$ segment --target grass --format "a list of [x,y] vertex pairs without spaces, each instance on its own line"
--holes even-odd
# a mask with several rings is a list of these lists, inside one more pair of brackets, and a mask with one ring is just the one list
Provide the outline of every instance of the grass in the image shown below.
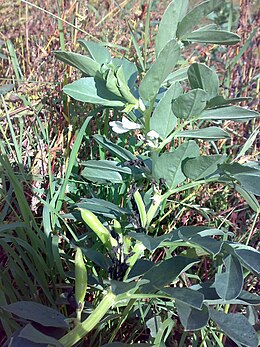
[[[76,244],[81,236],[80,227],[69,223],[60,216],[67,212],[71,194],[90,196],[109,197],[111,202],[116,195],[119,203],[124,193],[108,188],[102,191],[79,180],[80,171],[74,171],[77,158],[106,158],[106,152],[100,145],[90,140],[90,135],[98,129],[101,134],[107,134],[110,114],[102,114],[67,98],[61,92],[63,84],[76,78],[76,72],[71,68],[66,68],[54,58],[53,51],[58,49],[74,51],[78,49],[77,39],[84,37],[109,44],[110,49],[130,59],[136,59],[143,71],[149,63],[146,52],[153,52],[153,47],[149,45],[149,36],[156,31],[156,25],[165,7],[164,2],[123,1],[119,4],[113,1],[90,1],[84,8],[81,1],[16,1],[8,1],[0,7],[0,15],[3,19],[0,25],[0,38],[6,42],[1,51],[9,58],[0,61],[3,72],[0,84],[14,83],[14,90],[1,96],[0,125],[0,203],[1,237],[0,261],[2,273],[0,281],[0,304],[24,299],[37,300],[56,307],[65,282],[64,264],[72,263],[71,239]],[[232,190],[213,184],[206,187],[180,192],[169,201],[169,211],[160,217],[170,229],[183,225],[213,225],[234,232],[237,238],[254,245],[257,239],[257,231],[260,227],[257,210],[253,211],[244,200]],[[242,6],[238,31],[242,34],[241,46],[221,51],[213,47],[205,48],[195,45],[185,58],[192,62],[196,54],[209,65],[213,56],[218,62],[218,70],[223,74],[224,86],[229,97],[237,95],[255,97],[259,90],[259,83],[253,78],[257,73],[257,61],[256,38],[246,24],[249,17],[248,8]],[[237,125],[229,121],[224,125],[232,133],[232,147],[225,142],[221,144],[223,150],[232,157],[238,156],[241,162],[255,160],[259,154],[256,142],[246,142],[249,135],[256,137],[258,126],[255,122]],[[13,331],[17,324],[2,319],[3,330],[7,333]],[[128,326],[115,329],[115,333],[123,335]],[[185,345],[186,334],[182,334],[180,345]],[[247,143],[247,151],[241,152],[241,145]],[[258,105],[252,100],[250,107],[254,110]],[[137,336],[143,330],[139,325],[136,330]],[[91,120],[91,116],[96,116],[96,124]],[[6,338],[2,332],[0,343]],[[97,341],[92,335],[92,346]],[[250,67],[243,62],[250,60]],[[152,25],[148,26],[149,15]],[[210,149],[205,147],[205,154]],[[175,216],[172,220],[172,211]]]

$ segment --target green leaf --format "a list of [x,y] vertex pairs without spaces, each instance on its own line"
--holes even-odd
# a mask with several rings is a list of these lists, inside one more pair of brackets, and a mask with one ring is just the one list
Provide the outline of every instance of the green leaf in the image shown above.
[[222,312],[214,310],[213,307],[209,309],[210,314],[210,318],[219,326],[222,331],[236,343],[239,343],[249,347],[258,347],[258,339],[257,335],[255,331],[248,321],[246,317],[240,314],[226,314]]
[[259,118],[259,113],[254,111],[237,106],[227,106],[229,107],[225,107],[214,109],[210,109],[203,111],[200,115],[199,119],[208,120],[228,120],[239,121],[239,122],[243,121],[247,121],[254,118]]
[[220,30],[206,30],[208,31],[200,30],[196,30],[182,38],[183,41],[187,41],[204,43],[217,44],[230,45],[234,45],[240,42],[240,36],[234,33],[228,31]]
[[253,194],[249,192],[245,189],[238,185],[235,185],[235,188],[238,193],[243,197],[251,208],[256,212],[260,211],[260,206],[258,201],[254,195]]
[[110,280],[111,290],[115,295],[119,295],[124,293],[136,291],[137,288],[140,284],[141,286],[141,281],[135,282],[127,282],[112,280]]
[[111,61],[111,57],[110,53],[108,49],[102,45],[92,41],[88,41],[84,39],[80,39],[76,41],[89,53],[89,54],[92,59],[100,64],[108,63]]
[[215,276],[215,285],[216,291],[219,296],[225,300],[230,300],[234,299],[239,296],[242,290],[243,284],[243,274],[241,265],[237,258],[229,254],[224,260],[225,267],[225,271],[221,273],[217,273]]
[[219,89],[219,81],[216,72],[211,69],[204,64],[197,63],[193,63],[189,68],[187,73],[189,81],[192,88],[193,89],[200,89],[204,90],[207,94],[209,100],[216,96],[217,96]]
[[133,280],[141,276],[154,266],[154,263],[149,260],[143,259],[138,259],[134,265],[133,266],[127,277],[128,280]]
[[53,337],[47,335],[34,328],[31,324],[27,324],[20,332],[18,336],[19,337],[38,344],[40,343],[41,344],[49,345],[57,347],[62,347],[61,343],[56,339]]
[[208,309],[204,304],[202,308],[203,309],[196,309],[178,300],[177,299],[175,303],[177,310],[178,314],[181,322],[184,327],[184,329],[189,331],[192,330],[198,330],[206,326],[209,318],[209,314]]
[[196,180],[207,177],[213,174],[217,171],[218,167],[218,165],[222,163],[226,159],[226,155],[213,155],[209,156],[200,156],[196,158],[192,159],[189,159],[183,163],[183,172],[185,176],[191,179]]
[[194,27],[198,25],[200,21],[217,8],[225,2],[222,0],[210,0],[202,3],[192,9],[182,20],[178,25],[177,36],[181,40],[186,34],[191,32]]
[[124,73],[125,78],[130,89],[132,89],[136,81],[138,72],[136,65],[128,60],[124,58],[122,59],[117,58],[113,58],[112,62],[115,67],[118,68],[121,66],[122,66]]
[[260,170],[250,167],[251,166],[242,165],[238,163],[234,163],[232,164],[225,164],[221,166],[221,169],[228,175],[239,181],[243,188],[252,193],[258,196],[260,196]]
[[207,236],[201,237],[203,236],[197,235],[199,236],[194,236],[189,239],[189,242],[191,242],[198,245],[210,253],[214,255],[217,255],[221,250],[223,242],[222,244],[222,242]]
[[221,139],[226,139],[230,138],[230,135],[225,131],[221,128],[212,126],[212,127],[205,128],[194,130],[188,130],[180,132],[175,137],[192,138],[213,141]]
[[142,293],[152,293],[156,291],[173,282],[182,272],[186,271],[199,261],[185,257],[180,256],[176,256],[166,260],[164,260],[150,269],[142,278],[151,282],[142,287]]
[[240,183],[244,189],[245,188],[248,191],[258,196],[260,196],[260,171],[256,172],[248,174],[237,174],[235,177]]
[[[130,210],[129,210],[125,208],[121,208],[113,203],[109,201],[101,199],[93,198],[89,199],[83,198],[76,205],[76,207],[83,209],[89,210],[95,214],[101,215],[112,219],[117,219],[121,217],[121,215],[131,214]],[[81,220],[81,217],[80,219],[77,220]]]
[[242,261],[246,267],[247,267],[252,271],[259,275],[260,273],[260,253],[255,250],[256,251],[254,251],[247,249],[243,249],[239,248],[241,249],[235,249],[235,253]]
[[81,165],[86,166],[84,167],[91,168],[101,170],[105,170],[109,171],[118,172],[125,174],[131,174],[131,170],[129,167],[123,166],[122,165],[122,164],[116,161],[110,160],[89,160],[85,162],[81,162]]
[[150,120],[150,129],[155,131],[159,134],[162,139],[164,139],[172,132],[175,127],[177,122],[177,118],[175,116],[172,111],[171,103],[173,99],[175,99],[180,95],[181,95],[183,91],[179,83],[177,82],[170,87],[166,92],[156,107]]
[[169,74],[165,80],[164,81],[162,85],[162,87],[168,87],[168,86],[173,84],[173,83],[185,80],[189,77],[187,75],[188,67],[184,67],[186,68],[181,68]]
[[243,290],[242,291],[237,299],[241,301],[242,304],[247,305],[259,305],[260,303],[260,296],[258,295],[253,294]]
[[122,183],[123,179],[122,175],[118,172],[114,171],[105,171],[101,169],[96,169],[92,167],[86,167],[81,173],[82,177],[83,177],[89,181],[101,184],[102,183],[109,183],[113,184],[118,183]]
[[203,111],[206,106],[207,98],[208,100],[207,94],[204,90],[200,89],[195,89],[191,91],[184,94],[180,96],[175,100],[173,101],[172,106],[173,113],[174,113],[176,117],[183,119],[189,119],[195,116],[197,116]]
[[175,299],[192,307],[197,309],[201,309],[203,302],[204,296],[200,292],[187,288],[174,288],[170,287],[168,288],[164,288],[160,290],[162,291],[170,296]]
[[207,103],[207,107],[211,109],[212,108],[221,107],[219,106],[224,106],[237,103],[244,101],[248,101],[252,99],[253,98],[247,97],[242,97],[226,99],[222,96],[219,95],[213,98]]
[[210,305],[226,304],[243,305],[259,305],[260,301],[260,297],[259,296],[242,290],[239,296],[235,299],[229,300],[225,300],[219,297],[216,291],[215,284],[215,282],[207,281],[208,282],[201,283],[197,285],[194,285],[190,287],[193,291],[194,290],[198,291],[204,295],[204,302],[208,303]]
[[72,66],[78,69],[83,73],[89,76],[95,77],[95,76],[99,75],[101,66],[100,64],[89,57],[76,53],[60,51],[55,51],[54,53],[57,59],[61,60],[67,64]]
[[29,301],[20,301],[6,306],[2,306],[2,309],[15,315],[21,318],[35,322],[36,322],[44,326],[50,327],[54,327],[68,329],[68,324],[66,321],[66,317],[57,311],[51,308],[35,302]]
[[81,249],[85,256],[96,264],[102,269],[105,269],[106,271],[110,270],[108,269],[113,265],[111,259],[107,257],[101,253],[92,248],[86,248],[81,247]]
[[136,156],[129,151],[110,141],[103,136],[95,134],[93,137],[98,144],[105,148],[109,151],[115,155],[119,158],[126,161],[136,160],[137,158]]
[[150,101],[155,98],[162,84],[168,75],[170,74],[177,63],[180,55],[180,49],[179,45],[177,41],[173,39],[167,43],[160,53],[156,60],[150,68],[146,74],[141,82],[139,89],[140,95],[144,100]]
[[189,2],[188,0],[173,0],[166,9],[160,22],[155,42],[156,43],[155,50],[158,57],[159,52],[163,49],[167,42],[172,39],[176,39],[176,33],[178,24],[183,18],[187,12],[188,8]]
[[153,176],[157,181],[161,178],[166,180],[166,183],[169,188],[172,188],[179,184],[183,182],[186,178],[182,170],[182,164],[185,159],[189,158],[193,158],[199,156],[199,148],[194,141],[189,141],[180,145],[177,149],[172,152],[165,152],[159,157],[155,159],[155,163],[153,160]]
[[124,167],[120,166],[118,162],[114,161],[102,160],[89,160],[91,161],[84,162],[81,164],[85,166],[85,167],[81,173],[82,176],[91,181],[100,183],[105,182],[117,183],[121,183],[123,180],[121,173],[131,175],[132,173],[130,168],[128,167]]
[[245,155],[247,151],[251,148],[253,144],[258,137],[259,133],[259,129],[257,127],[250,135],[247,140],[242,147],[239,152],[239,153],[236,157],[236,161],[241,157]]
[[158,315],[159,316],[154,316],[146,321],[146,325],[147,327],[150,331],[150,335],[153,339],[154,338],[157,336],[158,332],[162,325],[162,318]]
[[175,241],[182,240],[186,240],[192,237],[199,236],[203,237],[208,236],[214,236],[225,235],[225,234],[222,230],[213,228],[209,228],[206,226],[184,226],[177,229],[173,230],[172,235],[172,240]]
[[153,251],[160,246],[161,243],[166,240],[170,240],[171,238],[171,234],[168,234],[162,235],[158,237],[153,237],[149,235],[142,233],[129,232],[128,235],[136,240],[140,241],[145,247],[151,251]]
[[260,273],[260,252],[253,248],[239,243],[225,242],[225,249],[226,249],[228,253],[232,254],[238,257],[238,258],[246,268],[247,268],[252,272],[257,275],[259,275]]
[[118,107],[122,107],[126,104],[123,99],[112,93],[107,89],[104,81],[100,79],[96,79],[92,77],[88,77],[86,78],[82,78],[68,85],[64,86],[63,91],[70,96],[76,100],[89,103],[95,104],[99,104],[105,106]]

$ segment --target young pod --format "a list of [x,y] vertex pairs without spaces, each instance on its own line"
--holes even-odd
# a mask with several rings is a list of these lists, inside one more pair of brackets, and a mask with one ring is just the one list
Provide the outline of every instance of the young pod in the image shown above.
[[88,210],[79,208],[82,218],[84,221],[93,231],[99,238],[104,245],[109,249],[113,247],[117,246],[117,241],[113,238],[108,230],[107,230],[96,216],[95,214]]
[[75,262],[75,299],[78,307],[77,310],[81,312],[83,308],[85,296],[87,288],[87,270],[85,265],[81,248],[77,247],[74,260]]

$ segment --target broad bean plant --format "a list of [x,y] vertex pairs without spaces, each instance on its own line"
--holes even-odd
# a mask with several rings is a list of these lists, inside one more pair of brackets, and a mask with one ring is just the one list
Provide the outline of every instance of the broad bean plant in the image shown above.
[[[192,43],[223,45],[233,45],[239,42],[239,36],[231,32],[220,30],[213,24],[199,26],[202,19],[225,3],[220,0],[206,1],[189,10],[189,0],[175,0],[170,2],[160,22],[154,44],[155,52],[145,60],[141,48],[136,47],[136,62],[112,56],[108,48],[103,45],[83,39],[78,40],[85,54],[61,51],[55,52],[57,58],[80,71],[83,77],[64,86],[63,92],[73,100],[92,105],[92,115],[87,118],[85,126],[102,116],[104,121],[99,131],[91,136],[91,146],[99,151],[89,160],[78,159],[75,180],[79,186],[88,186],[86,195],[76,193],[75,182],[68,189],[68,212],[62,216],[70,225],[78,225],[83,233],[73,236],[70,263],[71,274],[70,281],[75,282],[74,300],[76,309],[74,318],[69,318],[57,312],[52,325],[64,330],[61,339],[50,337],[46,343],[50,345],[70,347],[87,337],[88,346],[123,346],[140,341],[145,345],[161,347],[170,345],[171,337],[178,324],[184,327],[178,346],[223,346],[227,338],[240,346],[258,347],[258,337],[254,326],[256,322],[256,305],[260,304],[259,296],[244,289],[245,276],[259,276],[260,252],[248,245],[250,240],[243,244],[234,241],[232,232],[207,225],[171,227],[174,217],[170,200],[184,192],[191,192],[201,186],[216,183],[228,186],[241,195],[257,215],[260,210],[257,198],[260,194],[259,163],[251,161],[241,165],[239,159],[251,145],[250,138],[235,158],[230,158],[218,148],[219,140],[228,140],[230,135],[223,127],[223,121],[245,122],[260,117],[258,113],[247,108],[236,105],[248,98],[226,98],[222,93],[215,68],[198,62],[183,64],[183,52]],[[127,321],[135,316],[146,332],[146,340],[121,341],[119,332]],[[43,334],[29,323],[23,329],[19,337],[25,339],[32,334]],[[29,310],[30,305],[21,302],[6,306],[7,311],[19,316],[19,305]],[[20,314],[22,318],[44,324],[39,318]],[[207,153],[203,149],[205,142],[209,149]],[[39,305],[38,310],[48,310],[43,306]]]

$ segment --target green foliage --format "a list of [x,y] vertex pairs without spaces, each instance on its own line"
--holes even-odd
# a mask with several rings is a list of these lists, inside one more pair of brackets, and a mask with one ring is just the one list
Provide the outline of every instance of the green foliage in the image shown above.
[[[78,305],[83,303],[88,295],[92,295],[91,305],[74,309],[80,312],[76,320],[74,311],[70,331],[63,315],[55,311],[45,318],[50,309],[42,305],[23,301],[2,305],[1,318],[4,322],[8,313],[24,319],[25,327],[7,342],[31,346],[48,345],[71,347],[87,336],[90,347],[103,343],[102,334],[108,346],[125,346],[120,342],[116,343],[117,333],[131,315],[136,315],[151,331],[147,341],[154,346],[165,346],[175,324],[172,317],[177,315],[186,331],[200,331],[199,338],[202,345],[206,336],[222,343],[223,336],[219,328],[236,343],[251,347],[256,347],[258,340],[256,332],[246,317],[241,314],[240,307],[260,304],[259,296],[242,290],[246,273],[259,274],[259,252],[252,247],[231,241],[234,234],[209,226],[172,227],[173,216],[170,199],[180,193],[214,182],[232,187],[236,185],[237,190],[259,214],[259,206],[255,195],[259,196],[259,168],[257,164],[240,165],[218,149],[218,139],[229,139],[229,133],[221,128],[223,120],[244,121],[259,117],[258,113],[231,103],[241,102],[241,98],[227,100],[222,97],[217,73],[208,66],[198,63],[192,64],[186,69],[177,69],[185,45],[194,42],[225,44],[236,44],[240,38],[235,34],[206,27],[192,31],[204,17],[222,5],[223,1],[205,1],[187,13],[188,1],[173,0],[168,6],[160,24],[156,41],[156,58],[137,80],[138,67],[125,59],[112,58],[108,49],[104,46],[81,39],[80,43],[88,55],[61,51],[55,53],[58,59],[78,69],[83,75],[78,80],[64,86],[63,92],[76,100],[94,105],[93,110],[77,134],[65,177],[50,202],[44,201],[49,225],[44,230],[59,230],[59,234],[50,232],[42,237],[35,224],[36,233],[21,231],[17,242],[8,234],[4,239],[2,247],[10,254],[10,259],[22,268],[20,256],[11,252],[10,241],[18,245],[16,249],[27,248],[21,257],[31,271],[37,272],[27,255],[36,256],[38,274],[34,273],[47,298],[48,284],[44,276],[55,277],[49,270],[48,265],[69,284],[76,282],[76,287],[72,296]],[[93,135],[93,151],[98,148],[99,158],[95,155],[88,160],[76,159],[91,117],[107,113],[108,109],[114,118],[124,113],[125,119],[109,122],[116,135],[108,130],[108,119],[98,134]],[[32,225],[26,200],[19,188],[17,179],[3,156],[0,160],[1,165],[6,167],[10,181],[16,191],[22,217],[19,225],[13,225],[18,234],[24,224],[25,229]],[[58,335],[49,329],[44,335],[30,323],[64,329]],[[205,155],[200,145],[202,141],[210,142],[210,154]],[[139,132],[139,141],[127,134],[134,130]],[[26,287],[17,274],[17,269],[13,276],[21,286]],[[59,214],[65,201],[68,213]],[[58,235],[62,235],[64,246],[59,245]],[[179,84],[188,77],[189,86]],[[228,313],[229,305],[234,305],[233,313]],[[44,250],[47,254],[46,264],[42,257]],[[156,325],[151,321],[156,312]],[[202,265],[206,267],[206,276],[201,269]],[[28,282],[35,292],[35,284]],[[9,303],[19,298],[8,298]],[[78,283],[83,275],[84,283]],[[68,307],[68,295],[64,305]],[[48,299],[54,306],[54,300]],[[24,244],[29,238],[29,245]]]

